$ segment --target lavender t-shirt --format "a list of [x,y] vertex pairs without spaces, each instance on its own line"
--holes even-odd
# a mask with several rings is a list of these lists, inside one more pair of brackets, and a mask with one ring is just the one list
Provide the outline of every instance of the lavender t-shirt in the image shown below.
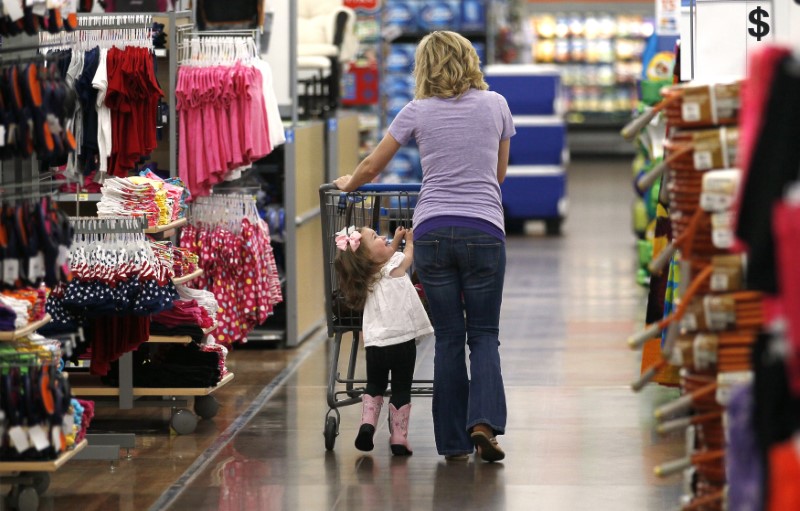
[[501,192],[497,177],[497,167],[499,142],[516,134],[511,114],[505,99],[496,92],[471,89],[458,98],[429,98],[410,101],[399,113],[387,131],[400,144],[405,145],[414,137],[419,148],[423,173],[421,192],[412,217],[416,229],[429,220],[444,216],[473,218],[489,222],[504,233],[504,224]]

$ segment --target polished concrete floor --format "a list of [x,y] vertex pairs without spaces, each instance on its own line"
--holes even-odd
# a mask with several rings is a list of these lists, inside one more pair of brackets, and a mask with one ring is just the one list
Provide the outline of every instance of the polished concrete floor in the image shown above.
[[[192,510],[553,510],[644,511],[676,509],[680,493],[679,480],[659,480],[652,475],[653,465],[681,456],[682,440],[679,436],[661,438],[652,433],[652,409],[674,396],[674,391],[654,386],[634,395],[627,385],[638,375],[638,357],[626,348],[624,339],[642,323],[646,293],[635,284],[634,242],[630,227],[630,174],[627,161],[574,161],[569,171],[570,213],[561,238],[544,237],[542,225],[529,225],[528,234],[508,239],[508,267],[501,325],[501,352],[509,409],[508,433],[500,439],[508,457],[503,463],[487,464],[473,459],[459,463],[447,462],[435,453],[429,398],[414,398],[410,437],[415,454],[409,458],[391,457],[385,420],[378,428],[375,451],[366,456],[352,447],[361,411],[355,406],[342,408],[340,433],[333,451],[325,451],[323,440],[326,378],[331,341],[313,340],[296,350],[238,350],[231,354],[230,365],[237,375],[234,383],[218,392],[223,409],[215,419],[202,422],[193,436],[169,436],[163,426],[168,412],[103,412],[99,424],[127,429],[135,424],[139,433],[131,458],[112,465],[107,462],[73,462],[56,473],[41,509],[124,511],[151,509]],[[420,345],[416,379],[431,377],[433,345]],[[267,397],[263,406],[247,410],[254,399]],[[341,371],[346,367],[347,349],[340,356]],[[283,384],[263,389],[278,376]]]

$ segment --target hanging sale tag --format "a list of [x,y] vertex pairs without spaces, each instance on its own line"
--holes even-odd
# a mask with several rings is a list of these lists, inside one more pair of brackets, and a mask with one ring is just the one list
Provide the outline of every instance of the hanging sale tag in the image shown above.
[[748,59],[749,54],[758,47],[773,42],[775,35],[773,9],[773,0],[756,1],[752,0],[696,0],[695,15],[696,36],[693,47],[694,57],[694,80],[705,81],[718,81],[722,78],[741,78],[746,76]]

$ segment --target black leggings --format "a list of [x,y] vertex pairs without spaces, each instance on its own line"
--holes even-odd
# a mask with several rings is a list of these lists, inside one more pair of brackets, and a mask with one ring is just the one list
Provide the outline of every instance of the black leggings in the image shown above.
[[399,409],[399,408],[410,402],[411,390],[416,357],[416,344],[414,339],[409,341],[384,347],[366,347],[366,354],[367,384],[365,393],[373,397],[382,395],[386,392],[389,381],[389,374],[391,371],[391,384],[392,394],[389,402]]

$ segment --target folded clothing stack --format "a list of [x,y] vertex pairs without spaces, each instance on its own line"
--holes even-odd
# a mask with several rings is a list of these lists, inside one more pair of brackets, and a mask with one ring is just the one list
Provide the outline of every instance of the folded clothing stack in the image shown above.
[[[101,191],[102,197],[97,206],[99,216],[146,216],[150,228],[161,224],[162,220],[161,211],[159,207],[158,190],[145,178],[110,178],[105,180]],[[166,199],[162,190],[160,201],[166,205]]]
[[184,325],[194,325],[198,326],[202,329],[211,328],[214,324],[214,320],[205,308],[199,306],[197,300],[181,300],[174,302],[173,307],[169,309],[152,316],[153,323],[157,323],[172,328]]
[[45,315],[45,307],[48,291],[45,287],[38,289],[27,289],[9,290],[0,294],[0,331],[10,331],[24,327],[30,322],[42,319]]
[[216,320],[219,304],[213,292],[201,289],[193,289],[183,285],[176,285],[176,288],[181,300],[193,300],[206,310],[212,319]]

